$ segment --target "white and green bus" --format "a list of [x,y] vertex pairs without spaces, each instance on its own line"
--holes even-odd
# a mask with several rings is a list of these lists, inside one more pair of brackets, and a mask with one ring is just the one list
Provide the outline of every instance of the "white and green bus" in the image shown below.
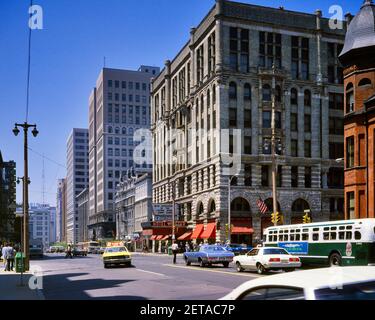
[[328,266],[338,265],[342,266],[357,265],[375,265],[375,219],[360,219],[356,220],[352,220],[325,222],[320,222],[307,224],[285,225],[276,226],[265,229],[263,243],[266,246],[276,246],[284,248],[292,254],[300,257],[303,265],[315,265]]

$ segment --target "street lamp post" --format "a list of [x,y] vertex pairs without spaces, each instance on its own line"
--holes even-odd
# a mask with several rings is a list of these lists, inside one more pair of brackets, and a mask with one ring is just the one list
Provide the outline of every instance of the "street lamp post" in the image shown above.
[[29,271],[29,221],[28,188],[29,183],[30,185],[30,180],[28,176],[28,132],[29,128],[33,128],[32,133],[35,138],[39,133],[37,129],[36,125],[31,125],[26,122],[22,124],[16,123],[13,132],[16,137],[20,132],[19,127],[23,129],[24,133],[24,166],[23,189],[23,216],[24,214],[23,221],[23,251],[25,255],[25,269]]
[[[21,234],[20,249],[22,248],[23,240],[22,242],[23,234],[23,225],[22,221],[24,217],[24,214],[22,213],[16,214],[16,217],[19,218],[20,218],[21,224]],[[23,279],[23,274],[24,268],[23,264],[24,260],[23,258],[24,256],[22,252],[21,253],[21,269],[20,282],[19,286],[22,287],[24,286]]]
[[227,241],[229,245],[231,242],[231,185],[233,178],[234,178],[238,177],[235,175],[228,178],[228,239]]

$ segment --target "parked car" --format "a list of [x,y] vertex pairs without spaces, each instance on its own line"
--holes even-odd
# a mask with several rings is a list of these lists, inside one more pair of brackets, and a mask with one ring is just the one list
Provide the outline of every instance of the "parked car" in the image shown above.
[[247,253],[253,249],[253,247],[248,245],[236,244],[227,244],[225,247],[227,250],[232,252],[236,255],[246,254]]
[[230,262],[232,262],[234,257],[234,253],[227,250],[223,246],[215,245],[202,245],[197,251],[189,252],[184,252],[184,259],[187,266],[191,265],[191,263],[199,263],[200,267],[210,266],[214,264],[222,264],[226,268],[228,267]]
[[282,248],[274,247],[259,247],[252,250],[245,255],[235,257],[233,262],[235,263],[237,271],[241,272],[245,270],[252,270],[256,271],[260,274],[264,273],[271,270],[278,270],[293,271],[297,268],[301,267],[301,263],[300,258],[292,255],[286,250]]
[[356,266],[354,267],[335,267],[300,271],[289,274],[279,274],[248,281],[237,288],[220,300],[375,300],[375,267],[371,266]]

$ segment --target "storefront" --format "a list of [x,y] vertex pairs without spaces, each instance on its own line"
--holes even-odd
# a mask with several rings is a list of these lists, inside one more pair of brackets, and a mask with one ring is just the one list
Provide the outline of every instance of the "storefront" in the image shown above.
[[246,244],[251,245],[253,240],[253,236],[254,230],[252,227],[252,219],[250,218],[236,218],[231,220],[232,229],[231,230],[231,243],[240,244]]

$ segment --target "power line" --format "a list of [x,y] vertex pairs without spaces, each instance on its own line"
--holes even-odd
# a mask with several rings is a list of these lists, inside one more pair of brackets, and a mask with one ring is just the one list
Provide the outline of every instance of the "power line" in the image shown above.
[[65,165],[63,165],[52,159],[47,157],[44,155],[34,150],[29,147],[28,148],[29,150],[34,153],[38,155],[43,159],[45,159],[53,163],[58,166],[63,167],[61,168],[67,169]]
[[[27,80],[27,84],[26,103],[26,123],[28,122],[29,108],[29,99],[30,83],[31,57],[31,46],[32,30],[30,24],[29,27],[28,46],[28,61]],[[33,5],[33,0],[30,0],[30,9]],[[29,22],[32,16],[32,13],[30,13],[29,20]]]

